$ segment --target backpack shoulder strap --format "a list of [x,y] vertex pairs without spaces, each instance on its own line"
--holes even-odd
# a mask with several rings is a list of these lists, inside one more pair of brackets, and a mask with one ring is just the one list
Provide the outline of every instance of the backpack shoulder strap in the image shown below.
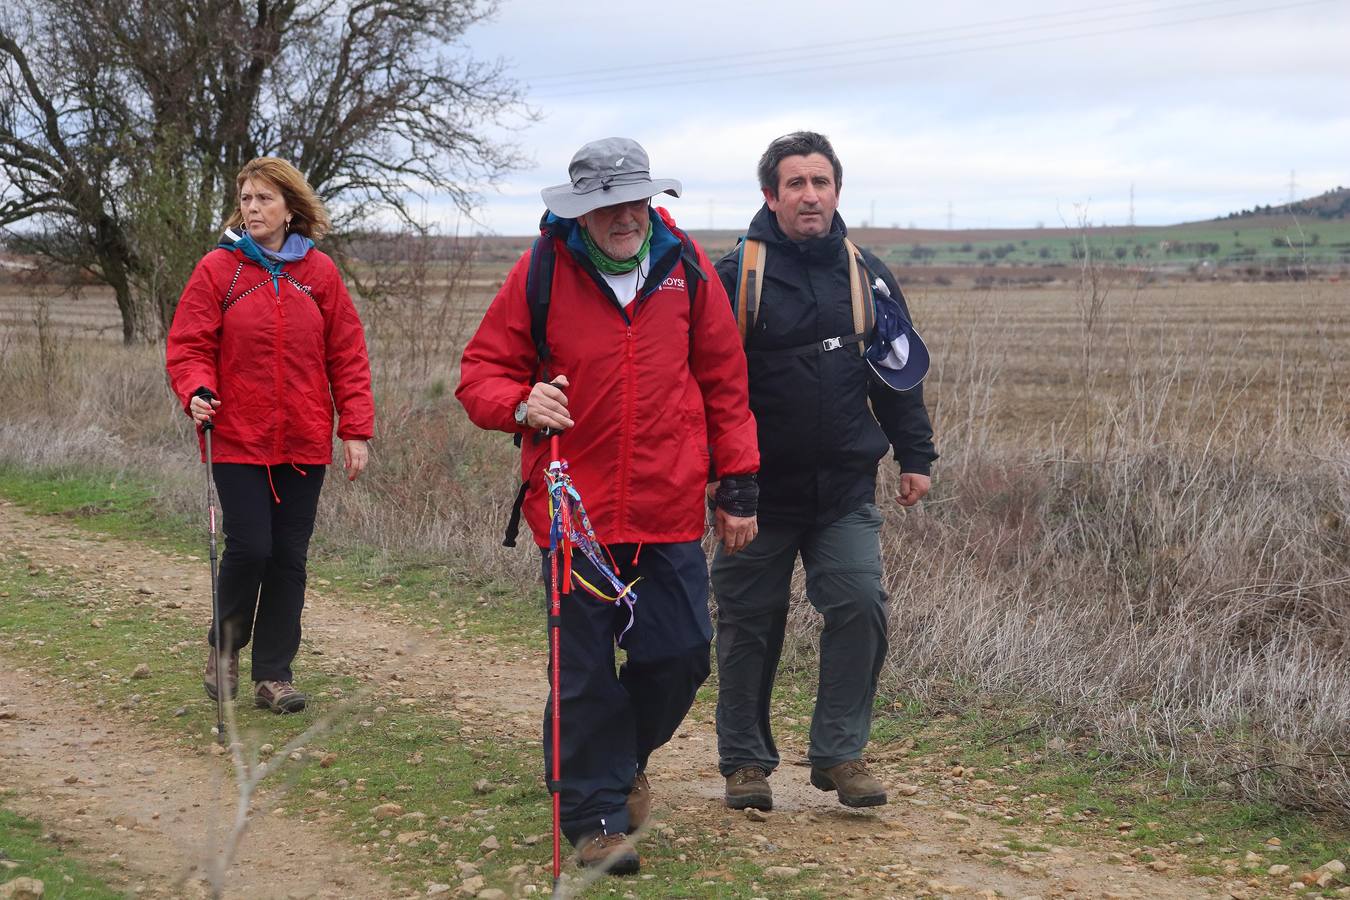
[[681,240],[681,259],[684,265],[686,279],[686,288],[692,308],[693,303],[700,283],[706,280],[707,276],[700,265],[696,251],[691,243],[682,235]]
[[743,344],[747,345],[757,319],[762,293],[766,246],[762,241],[746,238],[741,241],[738,254],[738,270],[736,295],[733,299],[734,310]]
[[[555,248],[551,236],[542,234],[533,242],[526,283],[526,299],[530,314],[531,336],[536,348],[541,380],[550,381],[548,370],[549,350],[547,340],[547,321],[550,303],[555,259]],[[515,547],[525,497],[529,484],[526,480],[521,485],[514,500],[503,538],[503,546]],[[516,447],[522,446],[522,435],[518,433],[512,437]]]
[[702,282],[707,280],[707,276],[700,265],[697,252],[690,238],[684,232],[678,232],[681,242],[681,260],[684,266],[686,290],[689,304],[689,352],[692,360],[694,347],[695,315],[695,302],[699,286]]
[[[844,245],[848,254],[850,291],[854,329],[856,333],[869,336],[875,324],[875,312],[870,275],[862,258],[861,252],[851,240],[844,238]],[[865,352],[867,344],[865,339],[858,343],[860,352]]]
[[531,335],[537,351],[543,381],[548,381],[548,363],[550,355],[547,340],[547,321],[551,299],[551,292],[556,253],[552,237],[542,233],[533,243],[526,284],[526,300],[530,311]]

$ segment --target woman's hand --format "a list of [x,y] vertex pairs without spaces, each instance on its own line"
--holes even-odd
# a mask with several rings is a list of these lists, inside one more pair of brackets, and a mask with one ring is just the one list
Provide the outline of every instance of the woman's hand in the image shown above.
[[365,440],[343,440],[344,466],[349,481],[354,481],[367,466],[368,458],[368,446]]
[[201,396],[192,396],[189,405],[189,412],[196,423],[200,425],[205,423],[213,418],[217,409],[221,405],[221,401],[213,397],[209,401]]

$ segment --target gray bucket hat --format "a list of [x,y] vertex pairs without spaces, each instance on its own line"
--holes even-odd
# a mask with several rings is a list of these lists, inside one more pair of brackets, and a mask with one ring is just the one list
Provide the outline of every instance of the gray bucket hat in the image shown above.
[[545,188],[541,192],[542,199],[549,210],[561,218],[575,218],[602,207],[649,198],[663,192],[679,197],[681,192],[680,182],[672,179],[652,179],[649,170],[649,159],[646,152],[636,141],[627,138],[613,137],[587,143],[574,155],[569,166],[570,183]]

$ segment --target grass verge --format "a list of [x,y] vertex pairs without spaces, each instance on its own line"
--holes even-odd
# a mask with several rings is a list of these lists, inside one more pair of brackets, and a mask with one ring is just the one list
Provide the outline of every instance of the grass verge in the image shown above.
[[113,888],[89,867],[75,859],[44,831],[41,824],[3,808],[4,797],[0,794],[0,887],[19,878],[35,879],[43,884],[43,897],[53,900],[120,900],[125,894]]

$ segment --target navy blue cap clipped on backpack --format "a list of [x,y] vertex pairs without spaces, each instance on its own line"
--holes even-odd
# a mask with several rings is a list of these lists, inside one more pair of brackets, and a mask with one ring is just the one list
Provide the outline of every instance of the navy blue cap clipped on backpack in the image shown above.
[[928,373],[930,360],[926,346],[881,278],[877,277],[873,286],[874,304],[876,319],[872,339],[864,354],[875,375],[888,386],[897,391],[908,391],[920,384]]

